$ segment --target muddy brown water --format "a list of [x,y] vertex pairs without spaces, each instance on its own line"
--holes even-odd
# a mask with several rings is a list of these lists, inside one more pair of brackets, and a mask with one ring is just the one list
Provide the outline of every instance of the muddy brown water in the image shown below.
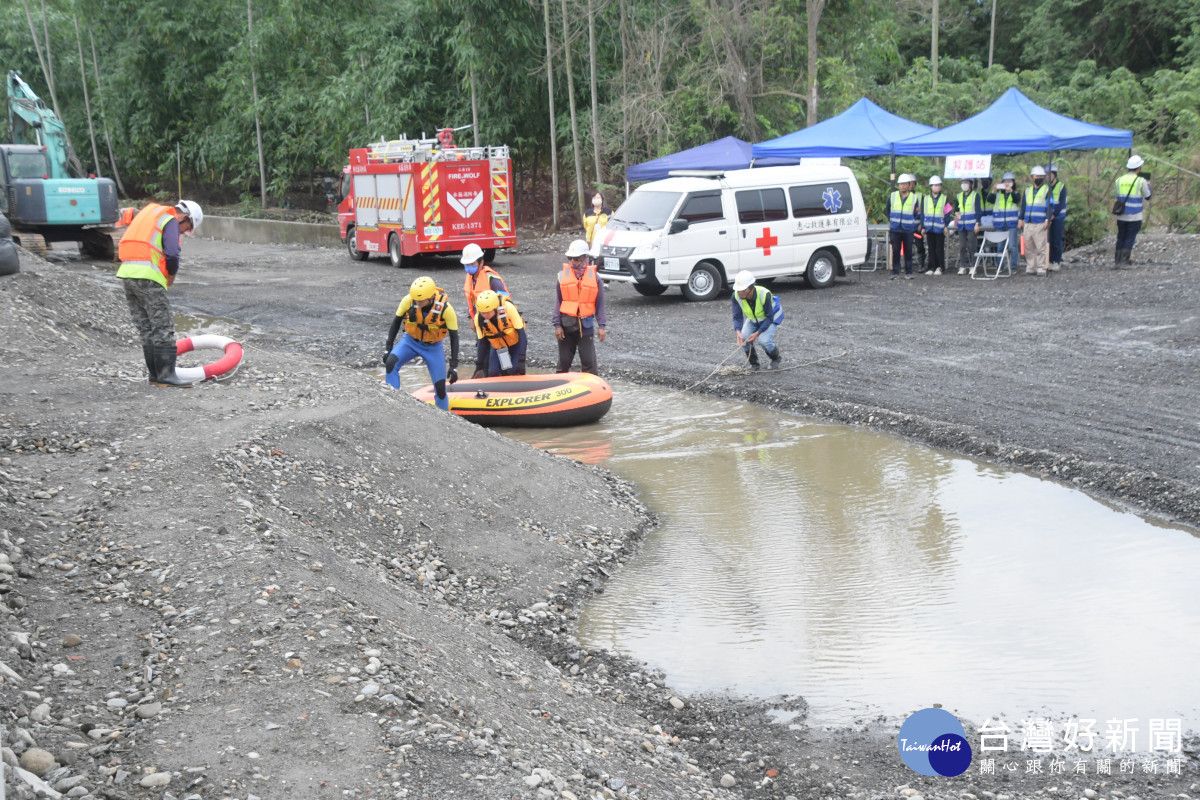
[[584,607],[577,635],[586,645],[625,653],[662,670],[676,692],[731,692],[754,697],[802,696],[810,705],[809,720],[834,725],[901,716],[936,703],[980,725],[989,718],[1072,717],[1125,720],[1181,720],[1185,730],[1200,730],[1200,685],[1192,677],[1200,656],[1200,607],[1193,588],[1200,571],[1200,539],[1195,531],[1157,523],[1096,501],[1072,486],[1013,472],[855,427],[825,424],[752,405],[619,383],[611,412],[598,424],[571,429],[505,430],[505,434],[551,452],[606,466],[633,483],[661,520],[639,553]]
[[228,318],[203,314],[188,314],[175,312],[173,316],[175,327],[180,337],[187,335],[210,334],[220,335],[235,338],[239,335],[257,331],[251,325]]

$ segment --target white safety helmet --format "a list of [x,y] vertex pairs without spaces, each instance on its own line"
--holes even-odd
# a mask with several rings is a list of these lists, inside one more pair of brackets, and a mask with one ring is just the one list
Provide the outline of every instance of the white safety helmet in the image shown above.
[[467,265],[472,264],[485,256],[481,247],[473,242],[464,247],[460,260],[460,264]]
[[188,200],[180,200],[176,207],[177,211],[183,213],[190,219],[192,227],[186,234],[192,236],[203,220],[203,212],[201,207],[198,203]]
[[929,182],[930,186],[938,185],[942,185],[942,180],[940,176],[935,175],[930,177]]
[[911,183],[915,183],[916,179],[914,175],[906,173],[902,173],[897,180],[897,184]]
[[1030,174],[1035,177],[1044,177],[1046,173],[1044,167],[1037,165],[1032,168]]
[[744,291],[755,283],[755,278],[754,274],[747,270],[741,270],[735,276],[733,287],[734,292]]
[[582,239],[575,239],[569,246],[566,252],[567,258],[577,258],[587,255],[590,249],[588,243]]
[[1015,180],[1015,174],[1011,172],[1005,172],[1002,177],[1002,181],[1011,181]]
[[1145,162],[1143,158],[1137,155],[1132,155],[1126,163],[1126,168],[1130,170],[1137,169],[1143,166]]

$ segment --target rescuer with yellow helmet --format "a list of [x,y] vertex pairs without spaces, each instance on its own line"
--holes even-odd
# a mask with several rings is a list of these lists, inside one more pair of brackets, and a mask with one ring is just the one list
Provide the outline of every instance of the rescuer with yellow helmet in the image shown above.
[[[394,388],[399,388],[398,369],[419,355],[426,363],[435,391],[435,406],[449,411],[448,395],[446,389],[447,377],[451,385],[458,380],[457,369],[459,353],[459,341],[456,315],[445,293],[430,277],[422,276],[413,281],[409,292],[399,304],[389,332],[384,360],[386,371],[385,381]],[[442,341],[449,334],[451,349],[448,373]],[[405,331],[399,342],[393,345],[402,325]]]
[[526,374],[526,359],[527,337],[524,323],[514,304],[490,290],[485,290],[476,297],[476,314],[473,320],[478,337],[475,378]]

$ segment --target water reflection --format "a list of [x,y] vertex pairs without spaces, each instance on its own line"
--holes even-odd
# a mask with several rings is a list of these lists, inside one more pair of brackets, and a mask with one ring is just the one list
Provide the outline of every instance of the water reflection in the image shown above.
[[1188,666],[1200,660],[1200,613],[1190,587],[1200,568],[1200,540],[1186,530],[1148,523],[1058,484],[998,469],[851,427],[824,425],[746,405],[621,385],[609,415],[597,425],[558,431],[505,431],[553,452],[599,455],[608,441],[607,466],[638,485],[645,500],[663,518],[637,558],[584,610],[578,635],[587,643],[625,652],[665,670],[675,689],[691,692],[730,690],[756,696],[803,695],[819,721],[847,722],[863,711],[897,716],[937,702],[979,723],[990,716],[1030,713],[1151,718],[1183,717],[1186,729],[1200,727],[1200,695]]

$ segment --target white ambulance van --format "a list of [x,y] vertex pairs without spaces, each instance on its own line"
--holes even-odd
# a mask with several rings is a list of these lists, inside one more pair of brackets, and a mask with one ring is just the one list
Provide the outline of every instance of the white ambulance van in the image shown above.
[[867,217],[860,188],[851,170],[842,166],[806,166],[800,165],[737,170],[672,172],[669,178],[645,184],[635,190],[594,238],[592,254],[598,265],[598,274],[605,280],[631,282],[640,294],[654,297],[679,284],[686,299],[697,301],[715,299],[739,271],[748,270],[761,279],[802,274],[811,288],[825,288],[849,268],[865,263],[868,253]]

